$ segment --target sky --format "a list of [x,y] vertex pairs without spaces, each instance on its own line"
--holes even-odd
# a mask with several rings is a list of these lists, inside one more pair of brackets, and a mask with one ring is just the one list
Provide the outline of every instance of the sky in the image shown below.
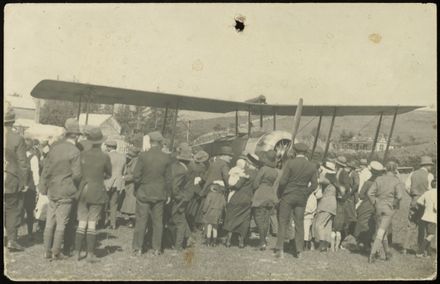
[[[9,4],[5,7],[4,42],[4,94],[18,93],[30,98],[31,89],[42,79],[57,79],[125,88],[240,101],[262,95],[266,96],[268,104],[296,104],[301,96],[306,104],[379,105],[409,105],[436,106],[436,8],[434,4],[350,4]],[[245,16],[245,29],[240,33],[235,30],[235,16]]]

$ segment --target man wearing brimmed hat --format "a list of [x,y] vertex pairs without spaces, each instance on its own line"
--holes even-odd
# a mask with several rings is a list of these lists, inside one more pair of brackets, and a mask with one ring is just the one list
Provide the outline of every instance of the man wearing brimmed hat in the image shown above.
[[15,121],[15,114],[13,110],[9,108],[4,115],[4,198],[4,225],[6,229],[7,239],[8,239],[7,246],[11,251],[16,250],[23,250],[24,248],[17,243],[17,231],[21,223],[21,217],[23,196],[22,192],[27,191],[27,180],[26,175],[28,171],[28,167],[26,155],[26,145],[23,137],[14,131],[12,127]]
[[387,162],[386,167],[386,173],[376,179],[369,189],[367,194],[370,201],[374,206],[376,210],[377,229],[375,239],[370,253],[369,262],[370,263],[374,262],[378,251],[382,246],[385,253],[386,261],[391,258],[387,234],[389,230],[392,219],[395,213],[399,208],[400,201],[404,190],[404,185],[396,175],[397,171],[397,163],[393,162]]
[[187,212],[188,222],[191,230],[199,229],[201,225],[202,220],[197,220],[197,216],[203,214],[199,214],[201,210],[201,202],[202,200],[200,195],[203,185],[205,179],[205,175],[207,170],[207,163],[209,159],[209,154],[202,150],[198,150],[194,155],[193,161],[190,162],[189,167],[189,172],[188,185],[192,190],[194,194],[193,198],[190,201],[187,208]]
[[80,128],[77,120],[73,118],[68,118],[65,124],[65,139],[53,145],[45,161],[44,166],[39,185],[40,193],[48,196],[49,201],[47,215],[46,225],[44,233],[45,258],[62,259],[60,251],[64,236],[64,231],[69,220],[73,202],[76,197],[81,176],[80,151],[75,145],[80,134]]
[[280,205],[279,206],[279,228],[276,247],[277,251],[277,257],[283,257],[283,246],[287,227],[289,223],[292,210],[293,210],[293,217],[295,225],[295,238],[297,257],[301,257],[301,253],[304,247],[304,214],[307,200],[309,196],[318,186],[318,170],[316,164],[309,161],[306,155],[309,147],[303,143],[297,143],[292,147],[296,153],[296,158],[288,160],[280,179],[279,186]]
[[109,140],[105,142],[112,167],[112,173],[110,178],[105,181],[105,185],[107,190],[108,198],[108,202],[106,207],[108,213],[107,218],[107,222],[113,230],[117,228],[117,210],[119,198],[124,187],[123,178],[124,173],[126,164],[126,158],[125,154],[116,151],[117,147],[117,142],[114,140]]
[[106,138],[99,127],[94,127],[87,132],[87,139],[92,146],[91,149],[81,152],[80,157],[82,169],[82,175],[77,213],[79,223],[76,233],[75,246],[75,250],[77,254],[77,260],[80,260],[80,255],[84,238],[86,239],[87,247],[87,262],[96,262],[95,252],[96,240],[96,226],[103,208],[107,200],[106,187],[105,189],[104,180],[112,175],[112,165],[109,155],[101,150],[101,146]]
[[364,251],[369,251],[371,247],[372,242],[376,227],[375,209],[373,205],[370,201],[367,194],[371,186],[375,181],[377,177],[381,176],[384,172],[384,167],[380,162],[376,161],[371,161],[368,166],[371,176],[368,180],[364,182],[363,186],[359,193],[359,201],[357,205],[356,204],[357,220],[356,225],[354,229],[353,236],[355,237],[358,250],[363,245]]
[[409,211],[409,221],[407,227],[407,231],[405,240],[403,253],[406,254],[412,240],[415,231],[417,230],[417,236],[418,254],[422,254],[424,241],[425,229],[421,220],[423,213],[423,208],[417,207],[417,201],[425,192],[429,190],[431,182],[434,177],[432,173],[433,168],[434,164],[431,157],[427,156],[422,156],[420,162],[420,168],[412,173],[409,178],[410,184],[406,186],[410,187],[408,189],[411,200]]
[[151,148],[147,151],[140,154],[133,173],[135,183],[137,203],[136,204],[136,222],[134,232],[132,245],[133,253],[138,256],[142,254],[144,239],[149,216],[151,214],[153,226],[152,238],[153,254],[158,256],[161,252],[162,246],[163,222],[164,202],[169,203],[171,195],[171,181],[170,168],[172,161],[170,155],[162,152],[162,142],[164,138],[160,132],[156,131],[148,134],[150,140]]
[[172,199],[171,220],[175,228],[174,241],[175,239],[175,248],[177,251],[181,251],[183,247],[185,238],[188,238],[190,234],[189,226],[185,214],[187,205],[192,197],[193,193],[187,186],[188,182],[189,163],[193,160],[191,148],[187,145],[181,145],[178,147],[177,160],[171,165],[172,187]]
[[126,170],[123,178],[125,183],[124,188],[125,194],[123,202],[120,210],[125,216],[125,220],[129,221],[128,227],[131,228],[134,226],[135,212],[136,207],[135,186],[133,176],[134,168],[135,168],[140,150],[139,148],[132,146],[128,150],[127,157]]

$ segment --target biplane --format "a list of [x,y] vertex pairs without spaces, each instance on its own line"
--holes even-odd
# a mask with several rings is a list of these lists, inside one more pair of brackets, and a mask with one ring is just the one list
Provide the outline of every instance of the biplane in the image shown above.
[[[79,103],[78,114],[79,115],[82,103],[114,104],[123,104],[153,107],[165,109],[163,121],[166,122],[169,111],[173,111],[177,114],[179,110],[206,112],[223,114],[235,112],[235,134],[217,139],[201,145],[210,155],[215,155],[219,146],[230,145],[233,149],[234,153],[238,155],[245,151],[251,153],[273,149],[277,151],[278,160],[282,158],[289,149],[295,138],[299,123],[302,116],[314,116],[319,117],[317,128],[310,155],[312,156],[315,152],[323,118],[330,117],[331,121],[327,136],[325,147],[322,159],[326,159],[329,149],[331,138],[336,117],[345,116],[367,116],[378,115],[379,119],[370,155],[374,154],[383,116],[393,116],[392,124],[390,130],[384,155],[384,160],[386,160],[396,120],[397,115],[414,110],[422,106],[347,105],[303,105],[303,100],[299,99],[298,105],[278,104],[268,104],[265,97],[261,96],[244,102],[194,97],[156,92],[134,90],[112,87],[54,80],[42,80],[31,90],[31,96],[41,99],[62,100]],[[260,115],[260,126],[262,126],[264,116],[273,116],[273,131],[256,138],[251,138],[251,115]],[[285,131],[277,130],[276,120],[277,115],[294,116],[292,133]],[[247,134],[240,133],[238,124],[239,118],[239,112],[247,112],[248,122]],[[176,114],[172,124],[171,150],[173,149],[177,119]],[[164,122],[162,131],[167,127]]]

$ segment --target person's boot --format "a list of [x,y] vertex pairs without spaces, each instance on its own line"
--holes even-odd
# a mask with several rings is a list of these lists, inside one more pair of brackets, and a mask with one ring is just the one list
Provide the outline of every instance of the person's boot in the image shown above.
[[429,240],[425,239],[424,242],[424,256],[426,257],[431,256],[431,242]]
[[84,231],[82,231],[78,230],[76,234],[75,245],[75,249],[77,256],[77,258],[78,262],[81,258],[81,252],[83,245],[83,243],[85,235]]
[[385,260],[390,261],[392,257],[392,253],[391,253],[389,245],[388,240],[383,240],[382,242],[384,250],[385,256]]
[[376,255],[379,250],[381,245],[382,245],[382,241],[379,239],[375,239],[372,247],[368,261],[370,263],[374,263],[375,259],[376,259]]
[[336,233],[335,242],[335,250],[333,251],[338,251],[340,249],[341,239],[341,235],[340,233]]
[[61,248],[64,238],[64,231],[55,231],[53,245],[52,254],[52,258],[55,260],[60,260],[64,259],[64,257],[61,253]]
[[336,239],[336,235],[332,232],[331,237],[330,250],[333,252],[335,252]]
[[275,257],[281,259],[285,258],[284,257],[284,253],[283,249],[278,249],[276,252]]
[[239,237],[239,246],[237,247],[242,248],[246,247],[245,246],[244,243],[244,239],[240,234]]
[[94,233],[88,233],[86,234],[87,250],[87,259],[86,257],[87,262],[92,263],[100,262],[99,261],[95,255],[96,236],[96,234]]
[[211,247],[212,245],[212,247],[216,247],[217,245],[217,238],[214,238],[213,236],[212,241]]
[[230,232],[228,232],[225,244],[226,247],[231,247],[231,243],[232,233]]
[[7,248],[11,251],[24,251],[24,247],[20,246],[17,241],[11,240],[12,241],[8,241]]
[[320,252],[326,252],[328,250],[328,246],[326,241],[321,240],[320,243],[319,248]]

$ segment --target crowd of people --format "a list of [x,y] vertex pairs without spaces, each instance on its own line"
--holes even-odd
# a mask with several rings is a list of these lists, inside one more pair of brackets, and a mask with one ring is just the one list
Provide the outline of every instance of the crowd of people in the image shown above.
[[7,248],[11,251],[24,251],[18,240],[18,229],[26,219],[28,238],[32,240],[34,224],[37,220],[37,230],[43,231],[44,245],[44,257],[51,260],[63,259],[74,251],[78,260],[83,259],[83,249],[89,262],[99,262],[95,255],[97,232],[103,227],[118,231],[118,219],[122,216],[133,230],[132,255],[141,256],[150,245],[155,256],[164,252],[164,239],[170,240],[170,248],[178,252],[195,244],[195,236],[202,235],[206,246],[216,246],[222,243],[226,248],[232,246],[237,236],[239,248],[249,245],[250,229],[255,225],[259,240],[258,250],[267,250],[269,232],[276,236],[275,257],[283,258],[286,245],[291,244],[296,258],[301,258],[303,250],[336,251],[346,248],[341,243],[350,236],[355,237],[357,249],[369,252],[369,262],[374,262],[381,251],[385,260],[391,259],[392,220],[406,191],[411,197],[406,238],[403,253],[407,253],[411,244],[413,233],[417,231],[418,257],[429,256],[436,228],[437,213],[436,180],[433,174],[432,157],[421,157],[420,169],[413,172],[405,184],[400,180],[397,161],[389,161],[383,166],[379,161],[355,160],[348,161],[343,155],[322,163],[308,158],[308,146],[303,143],[295,143],[289,155],[281,164],[274,150],[252,154],[234,155],[231,147],[225,146],[213,157],[201,149],[182,142],[171,154],[167,149],[162,134],[156,131],[149,133],[151,148],[144,152],[132,145],[126,153],[117,152],[117,141],[107,140],[99,127],[90,127],[81,133],[77,119],[68,119],[65,124],[65,138],[51,145],[22,137],[12,129],[16,114],[10,109],[5,115],[4,216],[7,239]]

